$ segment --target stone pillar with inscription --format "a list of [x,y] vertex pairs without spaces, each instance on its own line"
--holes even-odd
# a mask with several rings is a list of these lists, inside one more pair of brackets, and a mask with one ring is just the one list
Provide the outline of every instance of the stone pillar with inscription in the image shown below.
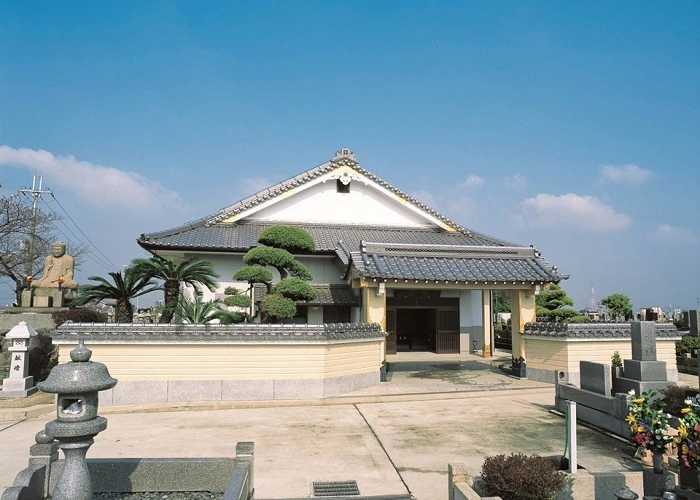
[[12,342],[9,348],[10,360],[10,367],[9,376],[3,382],[3,387],[0,393],[0,398],[12,398],[25,397],[32,394],[37,391],[37,387],[33,387],[33,377],[28,375],[29,362],[27,354],[29,349],[29,343],[31,338],[36,336],[37,332],[33,329],[26,322],[22,321],[7,333],[6,338]]
[[672,384],[667,377],[666,362],[657,360],[655,322],[647,321],[631,321],[632,359],[623,359],[623,377],[618,378],[617,390],[624,392],[634,389],[637,395],[649,390],[659,391]]

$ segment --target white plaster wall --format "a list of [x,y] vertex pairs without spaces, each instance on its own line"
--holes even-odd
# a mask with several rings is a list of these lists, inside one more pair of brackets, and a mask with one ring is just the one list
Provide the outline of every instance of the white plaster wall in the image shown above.
[[312,324],[323,324],[323,308],[320,306],[311,306],[308,308],[307,319],[307,323]]
[[285,199],[277,200],[272,204],[250,215],[247,219],[294,222],[341,223],[400,226],[422,226],[433,225],[426,218],[416,213],[404,202],[392,193],[383,193],[359,181],[351,181],[349,193],[337,193],[336,180],[329,179],[301,191],[295,192]]
[[459,290],[460,304],[460,328],[479,327],[483,326],[482,315],[482,290]]
[[[242,290],[248,289],[247,283],[234,281],[232,277],[237,270],[244,266],[243,259],[243,255],[227,255],[223,254],[215,255],[196,254],[197,257],[209,260],[213,263],[214,268],[219,275],[218,281],[220,286],[217,292],[221,294],[227,286],[234,286]],[[321,257],[317,258],[307,257],[299,257],[298,260],[309,268],[314,278],[310,283],[317,283],[342,284],[346,283],[342,278],[343,268],[342,263],[337,258]],[[204,299],[207,300],[213,299],[215,294],[204,288]],[[279,274],[272,268],[268,268],[273,274],[273,281],[279,281]]]
[[344,284],[347,282],[342,279],[342,275],[344,271],[344,267],[341,261],[337,258],[320,257],[316,258],[310,257],[297,257],[297,260],[303,264],[311,271],[313,278],[312,283]]

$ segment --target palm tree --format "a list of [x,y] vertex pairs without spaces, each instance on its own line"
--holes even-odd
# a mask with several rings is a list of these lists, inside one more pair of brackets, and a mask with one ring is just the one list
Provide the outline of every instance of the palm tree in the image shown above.
[[214,270],[212,263],[209,261],[191,258],[176,264],[172,259],[167,259],[157,256],[149,258],[137,258],[132,261],[131,266],[136,274],[143,279],[159,279],[164,281],[163,287],[164,293],[164,304],[163,311],[159,319],[159,323],[171,323],[180,299],[180,284],[182,283],[193,286],[196,293],[200,291],[202,285],[206,287],[213,293],[219,286],[215,279],[219,276]]
[[175,313],[175,321],[179,323],[202,324],[206,324],[217,318],[217,312],[222,311],[219,307],[220,303],[216,300],[204,301],[201,294],[195,292],[193,298],[183,297],[179,300],[178,307]]
[[90,276],[89,280],[99,282],[94,285],[90,284],[80,286],[78,290],[78,297],[72,302],[76,305],[83,305],[94,300],[98,301],[107,299],[116,300],[115,321],[121,323],[128,323],[133,321],[133,307],[131,303],[132,299],[161,288],[149,278],[137,275],[132,267],[126,267],[123,276],[121,271],[108,273],[113,282],[98,276]]

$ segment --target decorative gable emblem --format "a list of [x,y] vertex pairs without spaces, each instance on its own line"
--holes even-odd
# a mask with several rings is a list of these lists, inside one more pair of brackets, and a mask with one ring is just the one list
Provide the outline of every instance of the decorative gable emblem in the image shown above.
[[345,159],[349,159],[356,162],[356,158],[353,152],[352,152],[347,148],[342,148],[341,150],[336,152],[334,157],[333,160]]

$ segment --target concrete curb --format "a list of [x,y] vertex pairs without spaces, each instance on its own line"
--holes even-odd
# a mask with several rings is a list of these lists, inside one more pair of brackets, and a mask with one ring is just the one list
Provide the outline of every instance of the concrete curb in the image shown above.
[[161,403],[145,405],[125,405],[100,407],[99,414],[121,414],[167,412],[204,411],[238,409],[250,409],[284,407],[328,406],[362,404],[441,400],[505,397],[509,397],[513,395],[544,394],[553,392],[553,386],[547,387],[529,387],[505,389],[482,389],[466,391],[458,391],[408,394],[394,394],[359,396],[349,396],[320,399],[289,400],[249,401],[208,401],[185,403]]
[[47,414],[55,410],[55,404],[41,404],[22,408],[0,408],[0,421],[6,421],[25,420],[31,418],[33,418]]

